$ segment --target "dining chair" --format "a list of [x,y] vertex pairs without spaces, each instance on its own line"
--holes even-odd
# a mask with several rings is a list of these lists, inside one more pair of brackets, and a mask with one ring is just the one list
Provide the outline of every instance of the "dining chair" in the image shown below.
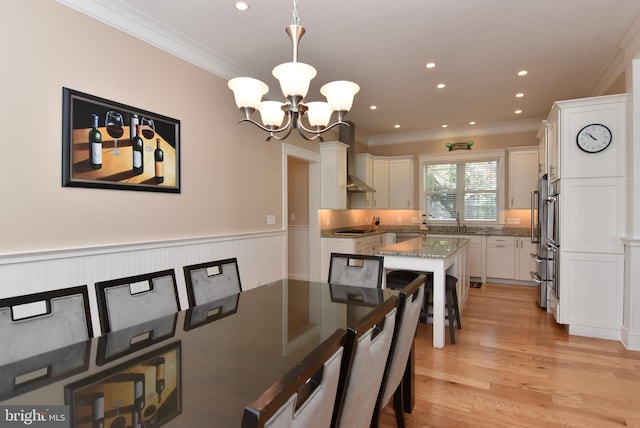
[[240,293],[236,293],[213,301],[189,308],[185,313],[184,330],[190,330],[218,320],[233,314],[237,312],[240,297]]
[[424,299],[426,275],[421,274],[400,292],[397,315],[396,326],[390,352],[373,416],[372,427],[378,427],[380,414],[392,397],[397,424],[399,428],[404,428],[403,399],[403,379],[416,333]]
[[338,329],[311,353],[245,408],[242,423],[242,428],[259,428],[263,427],[278,428],[287,427],[300,428],[315,427],[322,428],[330,426],[337,394],[346,334],[345,329]]
[[331,252],[328,283],[332,283],[363,287],[381,288],[382,284],[384,271],[383,264],[384,258],[379,256],[356,254],[332,253]]
[[95,284],[101,327],[103,334],[119,330],[149,321],[179,311],[179,301],[174,270],[170,269],[161,271],[99,282]]
[[189,307],[193,307],[205,303],[239,293],[242,289],[237,260],[236,258],[231,258],[214,261],[191,265],[183,267],[185,278]]
[[[337,399],[331,426],[347,428],[368,428],[371,422],[377,398],[377,393],[380,389],[394,334],[398,301],[397,296],[392,296],[362,319],[354,326],[348,328]],[[357,301],[353,304],[360,305]]]
[[0,365],[2,365],[28,357],[87,340],[93,336],[87,288],[84,284],[83,286],[55,290],[8,298],[0,299],[0,343],[4,344],[0,354]]

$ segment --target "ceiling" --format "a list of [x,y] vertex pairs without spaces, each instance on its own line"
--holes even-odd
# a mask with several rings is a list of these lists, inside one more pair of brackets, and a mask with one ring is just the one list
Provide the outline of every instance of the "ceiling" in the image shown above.
[[[479,133],[481,129],[535,130],[540,119],[546,117],[554,101],[602,94],[623,71],[620,48],[632,27],[637,31],[640,12],[639,0],[299,0],[297,6],[300,22],[307,30],[299,46],[299,60],[315,67],[318,71],[306,100],[321,100],[320,86],[332,80],[352,80],[362,87],[347,118],[374,144],[422,140],[446,136],[455,137]],[[232,0],[57,0],[191,62],[225,79],[240,76],[251,76],[267,82],[271,91],[262,99],[283,100],[277,82],[270,73],[273,67],[292,58],[291,44],[283,29],[291,23],[294,0],[247,0],[251,8],[245,12],[236,11]],[[521,69],[529,72],[524,78],[516,75]],[[436,68],[426,69],[427,62],[436,62]],[[229,90],[229,103],[234,106],[233,95]],[[435,88],[438,83],[446,83],[445,89]]]

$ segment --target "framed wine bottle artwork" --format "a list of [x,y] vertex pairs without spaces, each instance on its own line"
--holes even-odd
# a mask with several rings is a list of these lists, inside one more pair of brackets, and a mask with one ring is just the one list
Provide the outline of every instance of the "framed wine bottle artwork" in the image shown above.
[[180,121],[169,117],[67,88],[63,88],[63,121],[62,125],[63,153],[62,186],[180,193]]

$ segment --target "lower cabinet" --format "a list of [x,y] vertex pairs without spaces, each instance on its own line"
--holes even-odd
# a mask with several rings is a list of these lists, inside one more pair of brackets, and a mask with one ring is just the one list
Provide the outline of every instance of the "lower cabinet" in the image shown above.
[[339,253],[356,254],[373,255],[376,250],[386,245],[386,235],[395,235],[390,234],[381,233],[364,237],[344,238],[321,238],[321,278],[328,278],[331,253]]
[[532,257],[537,251],[537,244],[532,243],[530,237],[517,237],[515,240],[516,260],[515,277],[514,279],[522,281],[532,281],[532,276],[531,272],[537,271],[537,266]]
[[486,246],[486,266],[487,277],[502,279],[515,279],[515,238],[511,236],[488,236]]

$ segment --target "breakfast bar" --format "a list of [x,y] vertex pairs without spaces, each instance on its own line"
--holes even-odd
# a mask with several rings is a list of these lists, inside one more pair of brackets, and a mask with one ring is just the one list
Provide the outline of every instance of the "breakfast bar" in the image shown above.
[[462,290],[467,290],[469,285],[469,277],[467,264],[468,260],[468,247],[469,239],[461,238],[435,238],[424,236],[381,248],[374,255],[384,256],[384,270],[403,270],[433,273],[433,347],[442,349],[445,345],[445,321],[444,317],[445,295],[445,275],[450,274],[457,278]]

